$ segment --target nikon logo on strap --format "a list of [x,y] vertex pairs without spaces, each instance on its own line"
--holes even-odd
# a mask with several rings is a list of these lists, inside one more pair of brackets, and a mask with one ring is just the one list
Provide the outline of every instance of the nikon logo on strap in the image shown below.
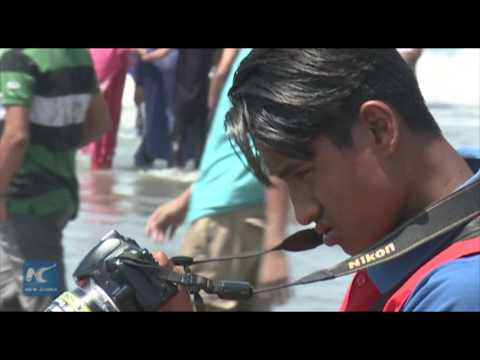
[[357,258],[350,261],[349,261],[348,265],[350,270],[354,269],[363,265],[368,264],[384,257],[396,251],[395,246],[392,242],[384,247],[379,249],[374,252],[367,254],[361,256]]

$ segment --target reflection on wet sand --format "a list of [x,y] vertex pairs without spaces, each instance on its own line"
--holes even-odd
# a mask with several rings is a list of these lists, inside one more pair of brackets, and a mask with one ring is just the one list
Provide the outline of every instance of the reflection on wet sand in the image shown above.
[[[80,186],[81,211],[98,215],[107,215],[111,218],[113,223],[125,214],[125,209],[121,208],[121,201],[127,197],[114,193],[114,189],[115,181],[110,171],[106,172],[100,171],[95,172],[90,172],[82,173],[79,178]],[[97,216],[88,218],[93,224],[103,220]]]

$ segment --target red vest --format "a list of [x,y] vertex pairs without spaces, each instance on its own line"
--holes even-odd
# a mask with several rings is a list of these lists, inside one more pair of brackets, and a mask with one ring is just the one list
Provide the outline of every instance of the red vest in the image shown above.
[[[434,269],[452,260],[471,255],[480,254],[480,236],[456,242],[449,246],[424,264],[401,285],[386,302],[382,311],[399,312],[411,293],[422,279]],[[357,272],[349,287],[341,307],[340,311],[370,311],[381,297],[381,294],[372,281],[365,270]]]

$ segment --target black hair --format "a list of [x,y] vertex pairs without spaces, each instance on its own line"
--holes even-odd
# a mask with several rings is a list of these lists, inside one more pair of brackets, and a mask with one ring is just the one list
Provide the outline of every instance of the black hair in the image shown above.
[[235,74],[229,96],[233,106],[227,114],[225,125],[230,138],[239,146],[251,169],[262,182],[269,184],[255,145],[259,142],[290,158],[306,160],[313,158],[312,140],[319,135],[327,136],[336,146],[350,146],[352,142],[351,131],[361,105],[367,100],[381,100],[400,114],[408,127],[414,131],[435,136],[441,133],[440,128],[426,106],[414,73],[395,49],[348,49],[316,48],[300,49],[279,48],[275,49],[254,49],[241,63]]

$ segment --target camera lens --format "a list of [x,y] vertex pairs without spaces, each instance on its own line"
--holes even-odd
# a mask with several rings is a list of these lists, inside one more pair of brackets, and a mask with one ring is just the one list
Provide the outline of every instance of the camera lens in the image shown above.
[[85,283],[85,286],[79,287],[71,291],[67,291],[54,300],[50,306],[44,311],[49,312],[119,312],[118,308],[115,304],[101,288],[96,285],[94,281],[91,279]]

